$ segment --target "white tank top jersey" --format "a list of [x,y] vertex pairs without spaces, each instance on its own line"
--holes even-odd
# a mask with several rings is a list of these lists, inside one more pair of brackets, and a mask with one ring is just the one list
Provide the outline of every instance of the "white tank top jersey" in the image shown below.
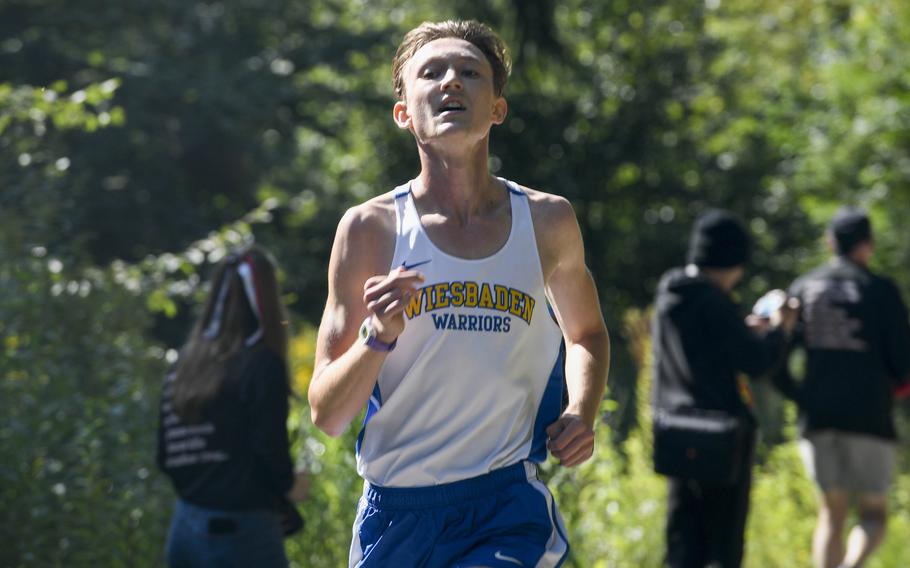
[[358,473],[371,484],[387,487],[418,487],[452,482],[478,476],[525,459],[542,463],[547,457],[545,428],[557,419],[561,410],[563,383],[562,334],[550,313],[527,195],[511,182],[501,180],[509,190],[512,216],[510,235],[500,250],[483,259],[460,259],[437,248],[424,231],[408,183],[395,189],[397,235],[392,267],[413,267],[424,273],[425,282],[405,310],[405,328],[381,369],[357,443]]

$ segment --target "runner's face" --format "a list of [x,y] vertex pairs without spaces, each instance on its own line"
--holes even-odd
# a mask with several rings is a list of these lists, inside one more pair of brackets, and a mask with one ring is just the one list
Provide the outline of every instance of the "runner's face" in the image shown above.
[[405,100],[395,104],[394,114],[398,126],[411,130],[419,142],[430,142],[441,139],[456,139],[462,142],[485,139],[491,126],[502,122],[506,112],[506,100],[494,94],[492,67],[481,51],[469,42],[454,38],[445,38],[432,41],[421,47],[408,62],[405,72]]

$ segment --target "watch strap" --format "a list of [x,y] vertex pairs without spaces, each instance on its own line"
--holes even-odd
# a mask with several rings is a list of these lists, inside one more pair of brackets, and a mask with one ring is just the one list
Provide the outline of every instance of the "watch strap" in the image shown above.
[[374,350],[384,352],[388,352],[392,351],[395,347],[397,343],[397,338],[392,341],[391,343],[387,343],[380,340],[375,335],[371,335],[366,339],[365,344],[370,348]]

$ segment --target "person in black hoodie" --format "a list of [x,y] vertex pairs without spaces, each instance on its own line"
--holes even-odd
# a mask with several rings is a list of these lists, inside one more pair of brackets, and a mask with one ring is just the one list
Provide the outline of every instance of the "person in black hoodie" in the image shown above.
[[670,269],[661,279],[656,295],[652,334],[654,377],[653,403],[655,414],[680,412],[687,409],[724,413],[738,420],[742,434],[738,457],[738,474],[734,480],[714,481],[668,476],[668,506],[666,528],[666,565],[673,568],[736,567],[741,566],[750,489],[756,422],[751,410],[748,384],[740,373],[756,376],[772,369],[784,353],[788,331],[796,316],[787,308],[778,309],[772,316],[770,326],[760,332],[747,325],[729,294],[742,277],[751,251],[750,237],[740,221],[728,211],[714,209],[707,212],[697,220],[690,238],[687,267]]
[[[806,372],[802,383],[792,383],[793,395],[800,408],[801,449],[807,470],[819,488],[820,509],[813,541],[813,558],[816,568],[860,567],[884,538],[887,515],[887,495],[894,466],[896,434],[893,419],[893,400],[910,393],[910,328],[908,311],[893,282],[867,269],[874,250],[871,222],[864,211],[845,206],[836,212],[827,230],[828,244],[836,254],[832,260],[794,281],[789,294],[801,301],[802,308],[795,338],[806,349]],[[844,547],[844,532],[851,498],[855,498],[859,518]]]
[[166,557],[170,567],[247,566],[268,567],[287,566],[282,536],[303,523],[290,501],[305,496],[307,480],[305,473],[295,474],[290,455],[287,425],[290,385],[286,361],[288,348],[287,316],[281,303],[274,262],[264,250],[255,246],[228,256],[216,269],[206,304],[179,356],[176,366],[166,377],[161,399],[157,459],[159,467],[169,476],[179,497],[166,545]]

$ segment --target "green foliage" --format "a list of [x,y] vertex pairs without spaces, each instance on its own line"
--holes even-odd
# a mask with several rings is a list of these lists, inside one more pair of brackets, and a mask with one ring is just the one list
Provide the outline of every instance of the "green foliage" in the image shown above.
[[[815,486],[806,476],[795,441],[774,448],[768,460],[757,468],[753,488],[747,540],[746,568],[811,566],[811,542],[817,511]],[[870,568],[898,568],[904,566],[910,549],[904,535],[908,534],[908,519],[910,515],[910,503],[907,499],[910,475],[899,474],[890,493],[890,515],[886,539],[866,565]],[[847,525],[852,526],[858,519],[851,517]]]
[[133,566],[137,559],[160,559],[160,539],[167,514],[167,490],[154,472],[152,454],[147,451],[153,442],[158,379],[163,371],[163,352],[145,337],[151,320],[141,298],[119,284],[112,269],[87,267],[78,241],[61,244],[53,238],[54,228],[66,224],[68,206],[74,205],[66,194],[66,180],[71,163],[62,140],[72,130],[90,131],[122,121],[122,113],[108,103],[118,85],[112,80],[67,94],[67,85],[58,82],[49,88],[0,86],[0,155],[6,157],[0,170],[4,187],[0,209],[0,333],[3,354],[0,358],[0,478],[0,538],[4,543],[0,563],[5,566]]
[[97,84],[89,84],[83,89],[69,92],[65,81],[56,81],[49,87],[37,87],[0,83],[0,188],[0,217],[7,254],[16,254],[25,247],[39,245],[52,250],[55,255],[71,258],[84,257],[79,239],[64,239],[58,232],[70,225],[74,211],[78,211],[80,204],[73,196],[67,184],[71,181],[68,174],[76,159],[65,139],[75,132],[88,132],[120,124],[124,121],[123,109],[110,102],[120,83],[115,79],[109,79]]
[[666,493],[665,482],[651,470],[650,445],[643,435],[633,435],[618,449],[611,444],[604,430],[597,433],[600,439],[594,457],[586,464],[576,469],[565,469],[551,463],[544,470],[549,486],[555,497],[566,525],[571,548],[567,565],[576,567],[617,568],[658,567],[663,559],[663,528]]
[[300,457],[299,462],[311,472],[312,480],[310,496],[299,508],[307,521],[303,531],[286,542],[288,554],[294,564],[301,567],[330,567],[346,565],[350,548],[353,524],[357,506],[363,487],[363,482],[357,474],[354,453],[355,442],[359,431],[359,421],[355,422],[344,435],[338,438],[330,438],[317,430],[309,419],[309,408],[302,404],[295,407],[292,420],[294,426],[295,450]]
[[774,448],[768,460],[755,469],[750,512],[747,534],[746,566],[755,568],[774,566],[811,566],[811,537],[815,522],[815,487],[806,476],[794,442]]
[[[346,208],[408,179],[418,171],[412,138],[392,125],[389,62],[403,31],[424,20],[477,16],[503,32],[516,58],[515,72],[506,91],[511,114],[491,135],[491,171],[569,197],[576,209],[607,319],[619,353],[605,410],[614,428],[601,431],[597,459],[575,471],[546,466],[574,542],[572,566],[656,566],[662,554],[664,483],[650,472],[647,409],[646,320],[629,309],[648,305],[661,272],[682,261],[691,220],[708,205],[729,206],[747,220],[756,237],[755,263],[742,293],[747,301],[823,259],[820,230],[838,204],[851,201],[871,208],[877,232],[877,265],[910,292],[910,245],[904,225],[910,199],[908,62],[910,5],[900,1],[731,0],[591,3],[578,0],[468,0],[453,6],[419,0],[297,0],[191,3],[167,0],[148,5],[92,0],[77,14],[61,0],[10,0],[0,4],[0,310],[0,486],[1,565],[28,566],[159,565],[172,494],[150,464],[156,395],[165,353],[183,340],[208,267],[229,249],[253,238],[277,253],[292,310],[304,324],[293,351],[305,360],[297,374],[307,374],[314,326],[324,305],[327,261],[336,223]],[[313,497],[304,506],[309,526],[287,546],[298,566],[343,566],[360,485],[353,468],[353,429],[337,441],[315,432],[300,401],[295,406],[296,449],[314,471]],[[814,509],[812,493],[791,444],[763,449],[756,476],[747,563],[754,567],[806,565]],[[910,500],[909,457],[904,454],[892,501],[891,535],[870,566],[881,568],[905,564]],[[759,389],[762,422],[778,424],[792,437],[792,416],[780,410],[780,401]],[[625,349],[635,353],[637,377]]]
[[154,428],[157,417],[157,386],[163,373],[163,353],[142,337],[150,321],[140,299],[117,285],[109,271],[78,272],[37,250],[30,256],[0,263],[0,282],[5,293],[0,296],[0,331],[4,352],[0,359],[0,457],[0,527],[0,566],[134,566],[142,562],[159,563],[170,497],[153,464]]

